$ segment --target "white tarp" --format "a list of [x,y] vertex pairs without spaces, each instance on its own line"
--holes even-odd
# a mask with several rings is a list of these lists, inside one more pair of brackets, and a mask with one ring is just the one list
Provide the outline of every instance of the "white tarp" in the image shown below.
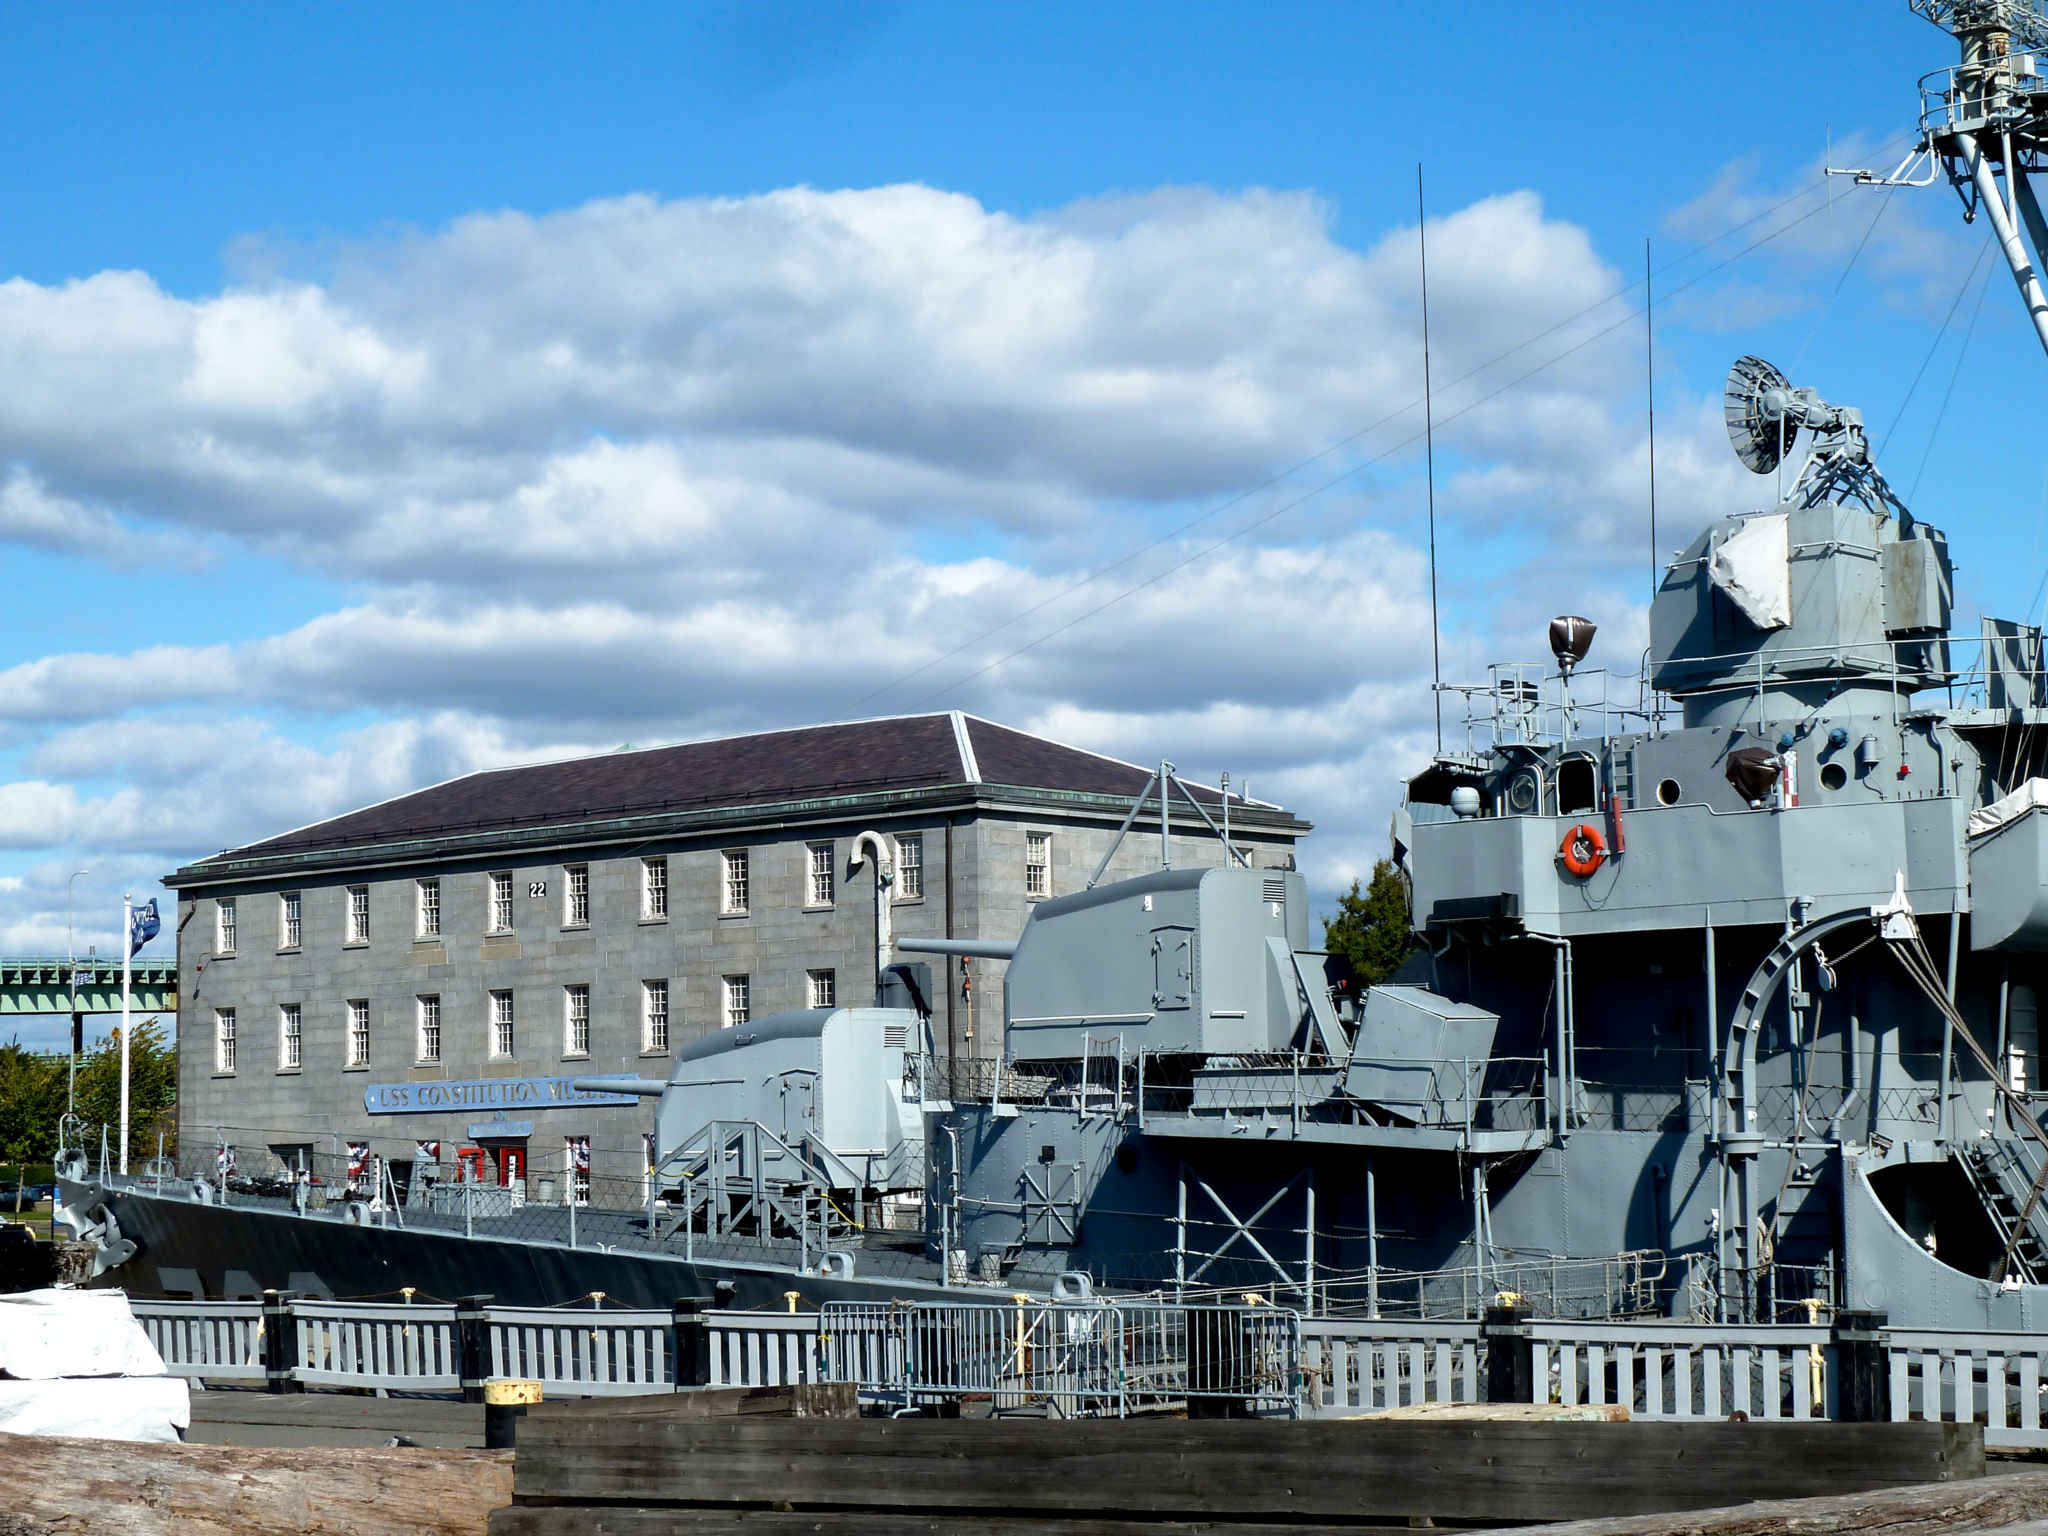
[[135,1317],[123,1292],[116,1290],[45,1289],[0,1296],[0,1373],[18,1380],[42,1380],[61,1377],[162,1377],[167,1367]]
[[52,1435],[117,1440],[175,1443],[191,1421],[189,1384],[180,1377],[106,1377],[29,1381],[0,1380],[0,1432],[25,1435]]
[[1988,806],[1970,813],[1967,825],[1968,837],[1976,838],[1997,830],[2031,811],[2048,804],[2048,779],[2030,778],[2021,787]]
[[1776,512],[1749,518],[1715,550],[1710,563],[1710,579],[1757,629],[1770,630],[1786,627],[1792,622],[1789,553],[1789,517]]

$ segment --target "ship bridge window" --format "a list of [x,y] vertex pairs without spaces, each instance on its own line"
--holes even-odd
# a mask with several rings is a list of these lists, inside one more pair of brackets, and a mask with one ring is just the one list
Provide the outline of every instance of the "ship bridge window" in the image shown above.
[[1556,789],[1557,815],[1569,815],[1590,812],[1597,808],[1597,773],[1595,764],[1590,757],[1572,757],[1561,760],[1556,769]]

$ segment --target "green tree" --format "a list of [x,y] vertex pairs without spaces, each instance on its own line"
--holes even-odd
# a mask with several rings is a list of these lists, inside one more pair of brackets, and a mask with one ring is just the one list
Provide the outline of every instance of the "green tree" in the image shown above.
[[1390,859],[1379,858],[1363,891],[1356,877],[1348,893],[1339,898],[1337,916],[1324,920],[1324,948],[1349,963],[1361,987],[1378,984],[1392,974],[1415,948],[1411,927],[1409,899],[1405,883]]
[[[150,1018],[136,1023],[130,1049],[130,1161],[156,1155],[158,1133],[164,1136],[167,1155],[176,1152],[176,1123],[177,1057],[175,1044],[167,1040],[158,1019]],[[120,1115],[120,1053],[117,1027],[111,1037],[96,1041],[89,1055],[80,1058],[77,1083],[77,1113],[87,1124],[108,1126],[110,1147],[118,1135]],[[56,1097],[60,1114],[63,1101],[62,1062],[60,1058]],[[97,1153],[97,1134],[89,1151]]]

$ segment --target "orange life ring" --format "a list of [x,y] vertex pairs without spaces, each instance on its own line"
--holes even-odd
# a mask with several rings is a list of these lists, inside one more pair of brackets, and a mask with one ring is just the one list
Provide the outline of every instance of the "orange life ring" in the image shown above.
[[1602,866],[1608,855],[1606,841],[1598,827],[1589,823],[1576,826],[1567,833],[1560,847],[1559,857],[1567,870],[1576,877],[1583,879],[1590,877]]

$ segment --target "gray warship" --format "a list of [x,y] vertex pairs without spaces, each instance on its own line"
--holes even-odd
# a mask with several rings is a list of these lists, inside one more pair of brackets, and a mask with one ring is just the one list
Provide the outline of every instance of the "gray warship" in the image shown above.
[[[303,1194],[228,1199],[205,1179],[97,1179],[75,1158],[64,1204],[74,1230],[99,1239],[104,1276],[147,1292],[234,1254],[239,1284],[363,1294],[405,1285],[539,1303],[594,1290],[643,1306],[729,1284],[744,1304],[770,1303],[798,1282],[814,1298],[1119,1291],[1194,1297],[1254,1291],[1315,1313],[1471,1316],[1506,1292],[1549,1314],[1777,1321],[1844,1307],[1885,1310],[1896,1327],[2032,1328],[2048,1321],[2048,1160],[2040,1012],[2048,977],[2048,695],[2040,627],[1993,618],[1956,635],[1949,547],[1886,483],[1857,412],[1747,356],[1728,375],[1725,420],[1742,462],[1792,488],[1712,521],[1660,573],[1643,676],[1627,680],[1588,665],[1597,626],[1573,614],[1550,624],[1547,661],[1504,663],[1458,688],[1464,736],[1409,779],[1392,830],[1419,948],[1394,978],[1362,989],[1313,944],[1304,877],[1289,870],[1172,867],[1039,903],[1014,941],[906,941],[878,1006],[784,1014],[680,1052],[672,1079],[622,1085],[652,1101],[661,1163],[637,1212],[536,1211],[362,1199],[311,1210]],[[1947,178],[1992,224],[2046,347],[2048,306],[2019,229],[2048,244],[2027,176],[2042,153],[2048,21],[2011,0],[1912,0],[1962,41],[1964,64],[1923,81],[1922,145],[1888,182]],[[954,1065],[933,1057],[915,965],[919,952],[1005,958],[1001,1061]],[[1154,780],[1163,826],[1179,784],[1165,764]]]

